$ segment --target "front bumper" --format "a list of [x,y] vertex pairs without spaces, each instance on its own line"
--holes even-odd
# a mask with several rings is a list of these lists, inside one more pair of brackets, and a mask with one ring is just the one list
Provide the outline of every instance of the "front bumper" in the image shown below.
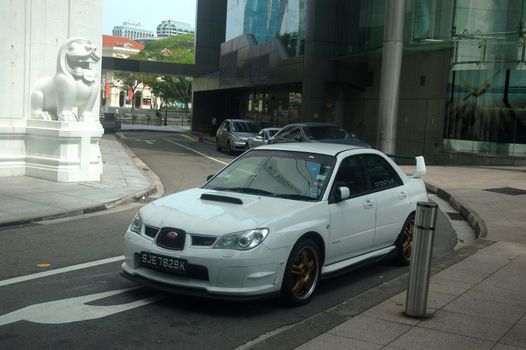
[[[213,249],[209,247],[192,247],[188,241],[183,250],[169,250],[157,246],[153,240],[129,231],[125,234],[124,245],[125,262],[122,264],[123,276],[138,283],[158,289],[182,294],[201,295],[211,295],[230,298],[248,298],[280,292],[283,273],[288,255],[288,249],[269,249],[263,244],[249,251],[240,251],[221,249]],[[197,278],[165,272],[155,270],[141,265],[137,255],[142,251],[187,260],[188,264],[206,268],[209,278]]]

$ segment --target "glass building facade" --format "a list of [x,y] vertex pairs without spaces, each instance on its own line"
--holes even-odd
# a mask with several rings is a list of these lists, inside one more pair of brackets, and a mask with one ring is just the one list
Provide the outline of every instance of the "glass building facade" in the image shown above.
[[244,34],[249,34],[254,36],[256,43],[261,43],[276,39],[281,41],[290,56],[297,56],[303,54],[305,39],[305,30],[306,0],[228,0],[226,38],[227,41]]
[[[210,82],[216,79],[215,88],[204,78],[201,95],[217,93],[217,108],[224,108],[224,115],[255,119],[265,124],[279,126],[296,121],[326,121],[342,125],[374,145],[378,130],[378,111],[379,97],[386,0],[345,0],[323,1],[293,0],[226,0],[225,42],[221,44],[221,56],[217,78],[209,76]],[[508,165],[515,161],[514,157],[526,158],[526,0],[406,0],[404,20],[404,42],[397,133],[397,150],[411,154],[418,152],[440,162],[472,160],[476,158],[478,163],[495,164],[505,158]],[[241,96],[235,106],[231,108],[233,96]]]
[[[451,53],[448,76],[447,99],[444,118],[443,149],[453,151],[493,155],[526,156],[526,51],[525,46],[526,0],[409,0],[405,17],[405,51],[449,49]],[[367,55],[382,48],[385,4],[384,0],[341,1],[340,21],[344,28],[337,33],[338,44],[336,52],[338,56]]]

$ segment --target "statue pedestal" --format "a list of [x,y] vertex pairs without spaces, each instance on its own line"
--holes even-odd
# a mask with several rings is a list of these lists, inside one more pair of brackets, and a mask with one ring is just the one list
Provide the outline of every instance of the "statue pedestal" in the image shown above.
[[100,181],[103,169],[100,149],[98,143],[103,134],[103,129],[99,121],[87,122],[68,122],[14,119],[0,119],[0,176],[29,176],[63,182],[92,181]]
[[33,120],[27,120],[25,146],[26,144],[26,170],[25,175],[61,182],[94,181],[99,181],[102,173],[102,158],[98,142],[102,136],[104,130],[98,121],[90,122],[68,122]]
[[22,119],[0,119],[0,176],[22,176],[26,174],[25,167],[26,155],[25,146],[26,120]]

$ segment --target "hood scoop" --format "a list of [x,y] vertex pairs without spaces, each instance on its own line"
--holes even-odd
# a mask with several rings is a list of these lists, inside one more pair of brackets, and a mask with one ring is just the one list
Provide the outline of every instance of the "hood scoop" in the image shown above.
[[238,198],[225,196],[221,195],[210,194],[205,193],[201,195],[200,199],[203,200],[207,200],[220,202],[243,205],[243,201],[242,200]]

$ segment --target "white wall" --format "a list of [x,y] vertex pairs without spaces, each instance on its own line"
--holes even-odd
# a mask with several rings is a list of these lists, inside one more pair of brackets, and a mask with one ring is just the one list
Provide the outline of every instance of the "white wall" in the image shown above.
[[[48,76],[53,76],[56,71],[56,57],[58,50],[70,37],[79,36],[85,37],[93,43],[101,55],[102,37],[102,0],[0,0],[4,31],[0,37],[0,95],[0,119],[19,119],[28,118],[30,113],[30,91],[38,79]],[[94,108],[94,113],[98,116],[99,98]],[[98,66],[100,78],[100,62]]]

